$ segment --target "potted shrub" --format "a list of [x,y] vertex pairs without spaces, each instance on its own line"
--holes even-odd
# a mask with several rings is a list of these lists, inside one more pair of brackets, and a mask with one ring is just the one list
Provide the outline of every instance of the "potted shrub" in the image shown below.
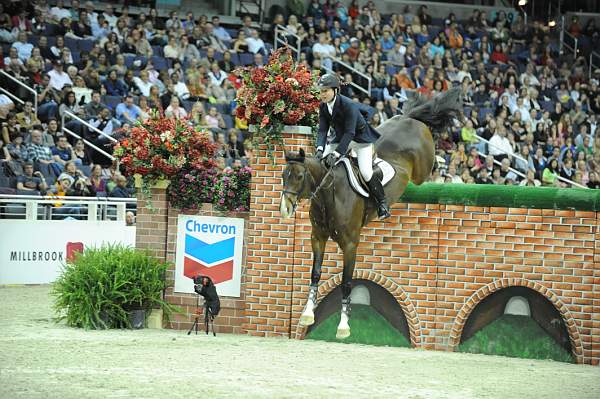
[[165,276],[168,264],[160,261],[145,252],[120,245],[107,245],[97,248],[87,248],[83,253],[79,253],[70,261],[63,266],[63,272],[54,284],[52,294],[55,298],[54,307],[58,315],[58,320],[65,320],[68,326],[90,329],[125,328],[139,327],[140,317],[148,315],[153,308],[161,308],[167,317],[176,309],[162,299],[163,291],[167,286]]

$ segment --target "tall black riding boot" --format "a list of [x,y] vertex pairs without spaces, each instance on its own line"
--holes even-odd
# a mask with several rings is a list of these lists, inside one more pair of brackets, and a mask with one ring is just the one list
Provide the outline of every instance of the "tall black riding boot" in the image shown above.
[[370,192],[374,197],[378,205],[378,216],[380,220],[388,218],[391,216],[389,207],[386,201],[385,196],[384,190],[382,186],[381,181],[374,175],[368,183]]

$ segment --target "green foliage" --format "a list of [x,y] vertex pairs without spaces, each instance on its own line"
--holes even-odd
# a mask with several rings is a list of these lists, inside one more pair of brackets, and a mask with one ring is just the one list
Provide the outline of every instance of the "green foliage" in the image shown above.
[[600,190],[572,188],[532,187],[468,184],[446,184],[426,183],[419,186],[410,183],[401,197],[399,201],[409,203],[421,203],[478,206],[488,206],[522,208],[551,209],[572,209],[584,211],[600,211]]
[[370,306],[364,305],[352,305],[352,307],[349,323],[351,330],[351,336],[343,340],[339,340],[335,338],[337,328],[342,313],[338,312],[329,317],[317,326],[307,335],[306,339],[321,340],[332,342],[357,343],[379,346],[411,347],[410,343],[404,335],[390,324],[383,316]]
[[504,315],[479,331],[473,336],[459,346],[459,352],[480,353],[521,358],[544,359],[550,359],[558,361],[573,363],[573,357],[540,327],[530,316]]
[[167,316],[176,309],[162,300],[162,291],[166,288],[165,275],[168,265],[141,251],[120,245],[107,245],[99,248],[86,248],[82,254],[77,254],[73,261],[63,265],[63,272],[53,286],[54,308],[58,315],[57,319],[66,321],[68,326],[90,329],[118,328],[131,327],[128,315],[129,310],[142,309],[148,312],[153,308],[161,307]]

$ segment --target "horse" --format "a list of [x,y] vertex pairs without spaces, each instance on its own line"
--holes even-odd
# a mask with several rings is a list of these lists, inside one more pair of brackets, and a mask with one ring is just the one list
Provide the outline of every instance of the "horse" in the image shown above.
[[[285,152],[286,166],[283,173],[283,189],[280,202],[280,213],[283,218],[292,218],[299,200],[310,199],[309,217],[312,226],[311,239],[313,258],[309,295],[299,321],[301,326],[311,326],[314,322],[314,310],[317,305],[317,291],[326,244],[330,237],[337,243],[343,253],[342,304],[341,318],[337,330],[336,337],[341,340],[350,336],[349,324],[351,283],[355,266],[356,254],[362,228],[378,215],[375,200],[358,195],[349,184],[347,173],[338,163],[328,170],[315,156],[307,156],[302,148],[297,153]],[[447,128],[455,118],[459,118],[462,110],[461,89],[457,87],[428,100],[418,95],[405,104],[403,115],[393,116],[376,129],[381,135],[374,145],[377,155],[392,166],[396,174],[384,187],[386,199],[392,204],[398,201],[410,181],[418,185],[428,180],[434,166],[435,152],[432,131],[440,131]]]

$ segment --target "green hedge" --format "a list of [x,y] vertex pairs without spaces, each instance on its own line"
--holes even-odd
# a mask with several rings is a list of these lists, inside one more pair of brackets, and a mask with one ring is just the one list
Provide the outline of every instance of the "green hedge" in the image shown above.
[[583,211],[600,211],[600,190],[584,189],[565,189],[549,187],[530,187],[466,184],[445,184],[427,183],[417,186],[411,183],[400,199],[401,202],[414,203],[423,203],[457,205],[547,209],[571,209]]
[[473,336],[459,346],[459,352],[478,353],[522,358],[541,359],[551,359],[557,361],[574,363],[573,356],[562,347],[541,328],[531,317],[505,314],[480,330]]
[[389,323],[386,319],[373,308],[371,306],[354,304],[352,307],[352,312],[349,322],[351,329],[351,334],[348,338],[341,340],[335,338],[341,315],[340,311],[333,314],[314,328],[307,334],[306,339],[321,340],[332,342],[353,343],[357,343],[378,346],[411,347],[410,343],[406,337]]

